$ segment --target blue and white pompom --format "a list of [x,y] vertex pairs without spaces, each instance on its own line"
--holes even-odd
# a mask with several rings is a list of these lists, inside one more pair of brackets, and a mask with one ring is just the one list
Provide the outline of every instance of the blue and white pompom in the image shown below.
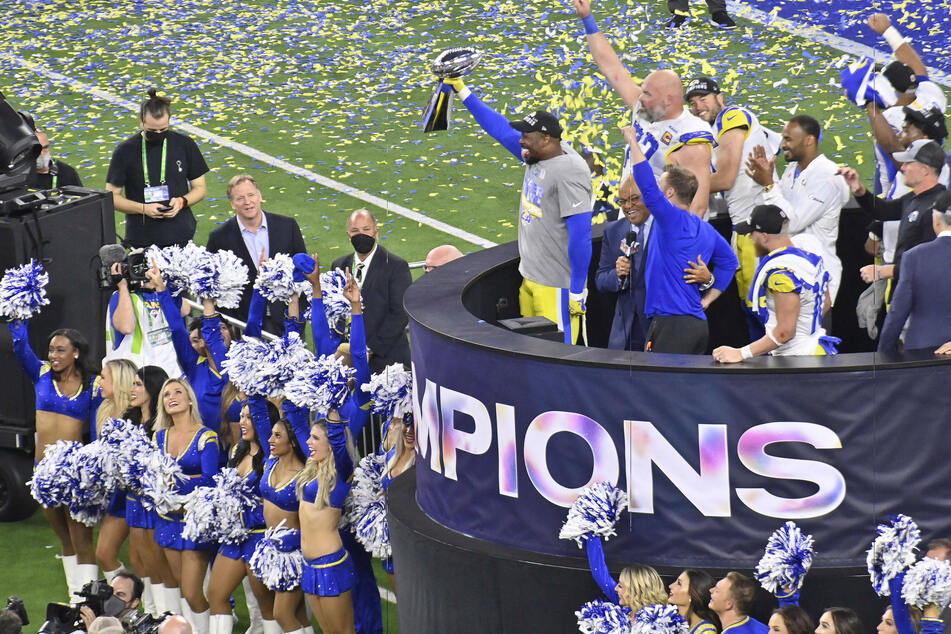
[[163,279],[172,295],[177,296],[187,289],[191,272],[196,264],[203,256],[206,250],[202,247],[190,242],[183,247],[173,245],[162,248],[152,245],[147,249],[146,254],[149,263],[155,262],[161,272]]
[[916,562],[915,552],[920,541],[920,532],[914,521],[908,516],[900,514],[895,516],[889,524],[879,524],[876,529],[877,535],[867,553],[867,566],[873,588],[878,595],[883,597],[891,595],[888,582]]
[[356,371],[332,355],[322,355],[309,364],[300,367],[293,377],[286,383],[284,393],[291,402],[300,407],[305,407],[321,415],[326,415],[331,409],[338,410],[345,404],[350,394],[348,381]]
[[325,312],[328,323],[332,325],[342,318],[349,316],[351,309],[350,301],[345,296],[343,291],[346,284],[346,275],[342,269],[337,268],[320,274],[321,294]]
[[388,366],[380,373],[372,375],[370,381],[362,386],[363,391],[370,393],[372,398],[372,411],[388,420],[394,417],[401,418],[412,411],[413,386],[412,373],[404,369],[403,364],[395,363]]
[[147,457],[153,453],[159,453],[159,449],[152,442],[142,426],[137,425],[128,420],[109,418],[103,424],[97,439],[110,462],[110,471],[115,475],[117,487],[134,491],[143,490],[142,479],[147,470],[146,465]]
[[222,365],[232,383],[248,395],[267,395],[271,387],[270,381],[265,367],[265,362],[270,352],[270,347],[267,342],[254,338],[246,338],[232,343],[227,352],[226,358]]
[[74,456],[82,447],[81,443],[75,441],[59,440],[54,444],[46,446],[43,459],[35,466],[33,476],[29,483],[32,497],[40,504],[47,508],[52,508],[68,504],[72,498],[72,494],[77,479]]
[[913,565],[905,574],[902,589],[902,597],[907,604],[923,609],[929,604],[935,604],[938,608],[939,612],[944,610],[951,601],[951,563],[943,559],[926,558]]
[[267,529],[263,538],[257,545],[249,563],[254,574],[265,586],[272,590],[285,592],[294,590],[299,587],[304,563],[304,559],[299,548],[284,551],[283,541],[294,538],[295,530],[283,527],[283,520],[281,525]]
[[813,539],[811,535],[803,535],[799,527],[793,521],[787,521],[784,525],[775,531],[768,540],[764,554],[757,566],[754,575],[764,589],[775,595],[781,592],[797,591],[801,588],[803,581],[811,566],[814,556]]
[[76,485],[71,499],[68,504],[68,509],[74,520],[90,527],[94,526],[100,522],[106,513],[112,496],[116,489],[117,483],[114,471],[111,469],[112,461],[110,454],[106,451],[103,443],[98,440],[82,447],[72,455],[76,476]]
[[182,497],[178,492],[179,484],[187,479],[178,462],[171,456],[160,451],[154,451],[145,457],[145,471],[141,477],[142,505],[148,510],[154,510],[160,514],[167,514],[180,508],[183,502]]
[[203,254],[197,258],[189,275],[189,291],[200,299],[212,299],[219,308],[237,308],[240,302],[243,291],[248,281],[248,268],[236,255],[227,250],[212,253],[205,250]]
[[689,629],[686,621],[680,614],[676,606],[669,604],[656,604],[643,607],[635,614],[631,630],[632,634],[687,634]]
[[585,634],[629,634],[632,630],[632,624],[630,619],[631,609],[604,600],[596,600],[584,604],[576,613],[579,631]]
[[295,282],[293,278],[294,264],[289,255],[279,253],[264,261],[261,265],[254,286],[267,301],[287,304],[295,294],[310,294],[312,287],[309,282]]
[[49,282],[49,277],[41,264],[31,258],[30,262],[18,267],[7,269],[0,283],[0,315],[10,320],[27,320],[39,313],[42,307],[50,303],[46,293],[46,288]]
[[235,468],[226,468],[213,476],[214,486],[196,488],[187,498],[184,504],[184,518],[183,537],[198,542],[213,542],[233,544],[242,544],[247,537],[248,531],[242,520],[246,511],[254,506],[256,502],[253,487],[247,478],[242,477]]
[[559,539],[574,539],[581,549],[587,537],[594,535],[600,536],[606,540],[610,537],[616,535],[615,526],[627,502],[626,493],[608,482],[594,483],[583,491],[569,509],[566,520],[559,533]]
[[381,454],[369,454],[362,459],[354,471],[352,484],[345,507],[350,529],[358,540],[372,556],[382,559],[388,559],[392,554],[386,514],[385,493],[382,484],[382,477],[386,462],[386,456]]

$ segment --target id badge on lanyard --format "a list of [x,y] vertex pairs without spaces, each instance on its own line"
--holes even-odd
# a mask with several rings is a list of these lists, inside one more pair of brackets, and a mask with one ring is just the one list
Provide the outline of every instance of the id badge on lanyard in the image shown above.
[[171,197],[169,193],[169,189],[165,181],[166,160],[167,156],[167,138],[163,140],[160,174],[160,185],[152,186],[148,170],[146,151],[146,142],[143,133],[142,138],[142,159],[144,183],[144,203],[148,204],[169,201]]

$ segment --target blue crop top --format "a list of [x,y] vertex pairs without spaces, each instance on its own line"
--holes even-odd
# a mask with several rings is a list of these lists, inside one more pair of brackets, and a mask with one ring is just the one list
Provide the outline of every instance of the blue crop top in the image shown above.
[[[265,526],[265,522],[263,514],[263,504],[260,497],[255,497],[255,502],[253,506],[245,510],[242,516],[242,522],[245,527],[250,529],[261,528]],[[252,491],[259,491],[258,476],[253,467],[244,477],[248,483]],[[230,453],[230,458],[234,458],[238,447],[237,444],[232,446]]]
[[290,481],[278,487],[274,486],[271,479],[274,468],[280,458],[274,457],[269,457],[265,464],[259,488],[261,493],[262,498],[269,501],[285,511],[289,512],[298,510],[299,505],[296,493],[296,485],[299,477],[299,473],[294,476]]
[[[183,495],[192,491],[199,486],[210,486],[214,484],[213,477],[219,470],[219,455],[220,451],[217,434],[209,428],[202,426],[195,433],[188,443],[185,449],[180,455],[175,457],[183,472],[190,478],[178,484],[178,493]],[[168,430],[163,429],[155,432],[155,441],[162,452],[168,454]]]
[[[99,388],[99,376],[94,377],[89,384],[81,386],[77,392],[71,395],[66,395],[61,392],[48,362],[41,362],[29,345],[27,322],[13,322],[8,323],[13,341],[13,350],[20,364],[35,385],[36,403],[36,410],[60,414],[82,421],[89,420],[102,401]],[[92,435],[95,440],[95,429],[92,425]]]

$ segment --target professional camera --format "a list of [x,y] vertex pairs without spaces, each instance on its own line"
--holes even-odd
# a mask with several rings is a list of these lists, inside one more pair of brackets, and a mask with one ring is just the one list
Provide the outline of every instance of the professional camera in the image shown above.
[[23,600],[17,596],[9,596],[6,609],[16,614],[23,626],[29,625],[29,621],[26,609]]
[[118,616],[126,609],[126,603],[114,595],[112,587],[104,580],[88,582],[77,595],[83,599],[74,605],[52,602],[47,605],[46,620],[40,628],[37,634],[67,634],[74,631],[87,629],[80,615],[80,608],[86,606],[97,616]]
[[128,624],[127,629],[130,634],[157,634],[159,625],[171,614],[167,612],[155,618],[147,612],[142,614]]
[[[151,267],[144,250],[136,250],[126,253],[125,249],[119,244],[109,244],[102,246],[99,250],[99,256],[101,263],[98,276],[100,288],[105,289],[113,288],[122,279],[126,279],[129,285],[130,291],[139,291],[148,280],[147,273]],[[114,276],[111,272],[112,266],[116,263],[120,264],[120,274]]]

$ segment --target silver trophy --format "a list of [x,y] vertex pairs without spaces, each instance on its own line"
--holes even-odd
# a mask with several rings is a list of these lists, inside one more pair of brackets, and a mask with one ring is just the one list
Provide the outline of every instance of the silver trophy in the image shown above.
[[431,65],[431,70],[440,80],[428,102],[424,111],[423,128],[425,132],[448,130],[450,125],[454,92],[451,86],[444,84],[441,80],[447,78],[457,78],[468,74],[476,67],[483,57],[483,53],[472,47],[452,47],[439,54]]

